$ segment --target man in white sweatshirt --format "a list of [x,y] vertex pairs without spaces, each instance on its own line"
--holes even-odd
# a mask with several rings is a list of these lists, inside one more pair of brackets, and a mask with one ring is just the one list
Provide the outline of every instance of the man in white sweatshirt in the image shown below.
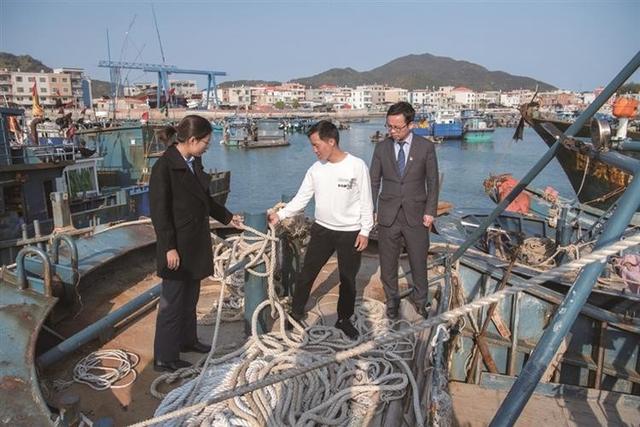
[[361,254],[368,244],[368,237],[373,225],[373,208],[370,179],[367,166],[364,161],[342,150],[339,146],[339,131],[330,121],[323,120],[313,125],[307,133],[314,152],[319,159],[307,171],[303,181],[295,197],[282,210],[269,214],[269,223],[274,224],[303,210],[311,199],[315,198],[315,221],[311,228],[311,236],[300,276],[297,280],[293,297],[291,317],[298,321],[305,317],[305,307],[312,286],[321,269],[335,251],[337,253],[340,281],[338,307],[338,320],[335,326],[340,329],[351,339],[357,339],[358,332],[349,319],[354,313],[356,293],[356,275],[360,267]]

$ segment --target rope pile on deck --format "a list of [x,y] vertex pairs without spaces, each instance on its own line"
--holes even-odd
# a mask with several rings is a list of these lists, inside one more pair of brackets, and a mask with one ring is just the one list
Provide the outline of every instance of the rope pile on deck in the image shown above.
[[[233,401],[210,406],[183,419],[174,420],[174,425],[280,425],[316,423],[338,425],[349,425],[353,419],[370,419],[385,407],[382,403],[404,398],[407,392],[407,386],[411,386],[414,412],[419,423],[423,423],[416,382],[408,363],[414,358],[415,338],[411,335],[402,339],[382,346],[336,367],[327,367],[245,396],[238,396]],[[241,348],[221,357],[213,358],[222,310],[226,282],[223,280],[217,308],[217,317],[212,350],[209,356],[195,367],[164,375],[153,382],[152,393],[156,396],[164,396],[156,390],[160,382],[169,382],[199,374],[196,378],[169,393],[156,411],[157,416],[180,408],[186,404],[202,401],[214,393],[262,380],[276,373],[284,372],[295,367],[315,363],[322,358],[356,346],[359,341],[351,341],[338,329],[324,325],[325,317],[321,309],[326,304],[336,305],[334,300],[328,303],[320,302],[313,311],[319,322],[305,329],[292,320],[295,332],[275,332],[259,335],[256,328],[261,310],[270,308],[272,317],[280,321],[280,331],[285,331],[284,323],[287,316],[283,306],[278,300],[273,279],[275,242],[273,227],[266,235],[246,226],[246,229],[260,238],[251,238],[248,244],[244,236],[231,238],[232,243],[219,259],[225,259],[216,268],[224,272],[224,266],[238,262],[248,255],[251,259],[246,267],[253,275],[253,267],[261,262],[265,262],[267,272],[257,274],[267,277],[269,299],[258,306],[252,317],[252,335]],[[360,341],[385,334],[394,328],[408,326],[407,321],[391,322],[384,315],[384,305],[377,301],[365,299],[356,306],[355,325],[361,333]]]
[[[156,417],[133,425],[135,427],[147,426],[189,415],[190,417],[197,416],[212,406],[256,391],[324,368],[333,364],[340,364],[354,357],[373,352],[382,348],[387,345],[397,343],[425,329],[441,324],[449,324],[460,317],[500,301],[531,286],[562,278],[567,274],[580,269],[591,263],[597,262],[604,263],[608,257],[630,247],[640,245],[640,232],[619,241],[610,244],[578,259],[550,270],[532,278],[521,284],[504,289],[454,309],[442,313],[436,316],[416,323],[400,331],[389,330],[353,347],[344,349],[333,353],[308,360],[303,364],[292,365],[281,372],[272,374],[246,383],[240,382],[233,388],[222,387],[211,395],[203,396],[204,400],[198,403],[189,403],[185,406],[162,414],[158,411]],[[258,309],[264,308],[271,301],[265,301]],[[212,412],[216,411],[220,407],[215,406]],[[229,359],[222,358],[221,363],[225,362]],[[253,321],[257,319],[257,309]],[[256,339],[254,334],[252,340]]]

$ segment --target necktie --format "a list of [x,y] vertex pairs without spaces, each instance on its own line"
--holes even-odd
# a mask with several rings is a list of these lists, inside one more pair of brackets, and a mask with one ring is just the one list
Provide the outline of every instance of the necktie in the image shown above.
[[188,160],[186,160],[187,165],[192,173],[195,174],[194,168],[193,165],[194,159],[193,157]]
[[404,141],[398,141],[398,144],[400,148],[398,152],[397,161],[398,173],[399,171],[400,176],[403,176],[406,163],[405,158],[405,153],[403,148],[406,142]]

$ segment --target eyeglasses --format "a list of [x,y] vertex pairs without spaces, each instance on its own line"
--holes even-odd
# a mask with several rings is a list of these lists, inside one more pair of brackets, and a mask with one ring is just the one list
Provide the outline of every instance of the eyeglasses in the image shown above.
[[390,124],[385,124],[385,128],[390,131],[394,131],[398,132],[402,130],[408,126],[408,124],[406,124],[400,127],[396,126],[388,125]]

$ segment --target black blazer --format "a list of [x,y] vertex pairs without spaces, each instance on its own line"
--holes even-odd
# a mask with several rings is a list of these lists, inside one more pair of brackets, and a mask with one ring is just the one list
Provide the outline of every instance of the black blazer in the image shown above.
[[388,138],[376,145],[372,159],[370,171],[374,209],[377,213],[378,223],[384,226],[390,226],[394,222],[401,206],[410,226],[416,226],[423,223],[423,215],[436,216],[439,190],[438,167],[434,144],[422,137],[414,134],[404,172],[402,176],[398,172],[393,140]]
[[[231,221],[232,213],[211,198],[209,192],[210,176],[204,172],[201,158],[196,156],[193,163],[195,174],[191,172],[181,154],[173,143],[163,154],[153,166],[150,181],[150,199],[151,217],[157,238],[156,252],[158,277],[179,280],[199,280],[213,274],[213,263],[212,244],[209,225],[209,216],[225,224]],[[167,268],[166,261],[166,253],[171,249],[177,249],[180,259],[180,267],[174,271]]]

